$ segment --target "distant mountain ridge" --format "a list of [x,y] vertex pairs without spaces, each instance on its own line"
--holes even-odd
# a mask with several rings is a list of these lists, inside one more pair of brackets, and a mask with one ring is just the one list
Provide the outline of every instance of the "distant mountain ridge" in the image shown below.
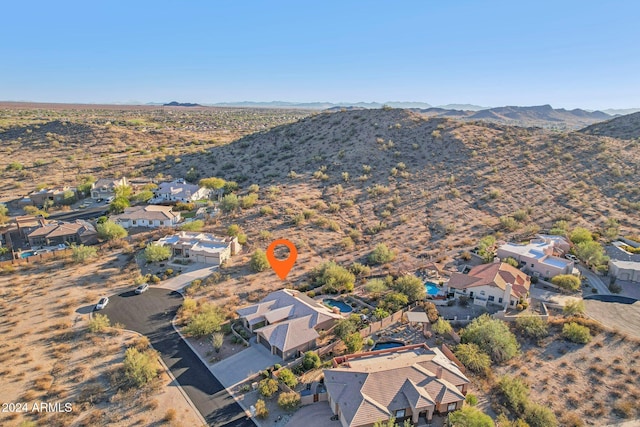
[[578,129],[602,121],[610,119],[610,115],[600,111],[591,112],[581,109],[566,110],[562,108],[556,109],[549,105],[539,106],[508,106],[491,108],[475,111],[439,108],[419,109],[414,111],[430,117],[440,117],[457,118],[467,120],[482,120],[505,124],[525,126],[536,126],[550,128],[561,128]]
[[203,106],[201,104],[193,103],[180,103],[176,101],[174,101],[167,103],[163,104],[163,106],[170,106],[189,107],[199,107]]
[[602,122],[594,124],[580,130],[581,133],[598,136],[605,136],[622,139],[631,139],[640,138],[640,111],[634,113],[618,117]]
[[318,109],[322,110],[329,109],[354,108],[371,109],[375,109],[382,108],[384,105],[395,108],[431,108],[430,104],[422,102],[398,102],[392,101],[383,103],[375,102],[340,102],[336,103],[328,102],[297,102],[275,101],[263,102],[245,101],[239,102],[227,102],[208,104],[208,105],[220,107],[243,107],[266,108],[290,108],[313,109]]

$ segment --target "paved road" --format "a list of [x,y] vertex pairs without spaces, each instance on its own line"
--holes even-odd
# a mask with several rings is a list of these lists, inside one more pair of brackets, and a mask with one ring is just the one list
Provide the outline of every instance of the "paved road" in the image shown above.
[[53,220],[53,219],[57,220],[72,221],[79,219],[85,220],[97,218],[106,214],[108,210],[108,206],[97,206],[99,207],[94,207],[76,211],[69,211],[57,213],[54,213],[49,216],[49,219]]
[[110,296],[110,304],[101,312],[108,316],[112,323],[120,322],[127,328],[146,335],[155,349],[159,351],[163,360],[191,400],[201,413],[209,425],[229,427],[254,427],[254,423],[246,416],[244,411],[226,391],[222,385],[176,332],[171,325],[171,321],[182,301],[182,297],[175,291],[151,287],[144,295],[137,295],[132,291]]
[[598,294],[604,295],[608,295],[612,293],[608,290],[608,286],[602,281],[601,277],[596,274],[592,271],[586,267],[580,264],[576,265],[582,276],[585,276],[588,280],[589,284],[594,287],[598,290]]

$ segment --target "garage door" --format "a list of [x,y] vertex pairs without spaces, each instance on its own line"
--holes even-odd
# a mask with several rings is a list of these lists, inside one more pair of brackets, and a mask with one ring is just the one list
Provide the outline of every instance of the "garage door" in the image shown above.
[[626,281],[630,279],[630,274],[627,272],[621,272],[618,279]]
[[204,262],[208,264],[217,264],[217,258],[213,257],[205,257],[205,261]]

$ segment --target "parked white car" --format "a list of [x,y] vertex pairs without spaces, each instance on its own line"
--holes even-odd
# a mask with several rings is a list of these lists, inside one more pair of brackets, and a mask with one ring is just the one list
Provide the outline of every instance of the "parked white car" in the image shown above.
[[100,310],[105,308],[109,302],[109,298],[108,297],[104,297],[102,298],[101,298],[95,308],[96,310]]

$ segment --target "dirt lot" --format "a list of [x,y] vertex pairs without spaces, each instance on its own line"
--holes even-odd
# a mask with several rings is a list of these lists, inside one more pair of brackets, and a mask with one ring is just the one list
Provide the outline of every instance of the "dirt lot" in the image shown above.
[[[54,261],[42,266],[36,266],[0,276],[0,311],[2,320],[0,331],[0,354],[2,386],[0,390],[0,402],[28,404],[29,413],[0,413],[0,425],[7,426],[17,425],[23,420],[36,420],[39,425],[80,426],[125,426],[161,423],[170,408],[176,411],[168,425],[201,425],[201,420],[166,373],[148,390],[117,390],[113,385],[114,376],[120,369],[125,350],[137,336],[116,328],[107,333],[92,333],[88,331],[89,313],[99,298],[131,286],[131,278],[136,272],[131,269],[128,257],[110,253],[100,261],[84,265],[71,264],[66,261]],[[31,412],[33,403],[71,403],[72,411],[68,413]]]
[[531,389],[530,400],[551,406],[560,421],[567,420],[574,414],[587,425],[598,426],[608,425],[640,417],[637,403],[640,398],[640,343],[613,333],[603,332],[595,336],[588,345],[573,344],[564,340],[556,334],[544,340],[541,346],[531,345],[524,346],[522,354],[496,370],[497,375],[507,374],[520,377],[528,383]]

